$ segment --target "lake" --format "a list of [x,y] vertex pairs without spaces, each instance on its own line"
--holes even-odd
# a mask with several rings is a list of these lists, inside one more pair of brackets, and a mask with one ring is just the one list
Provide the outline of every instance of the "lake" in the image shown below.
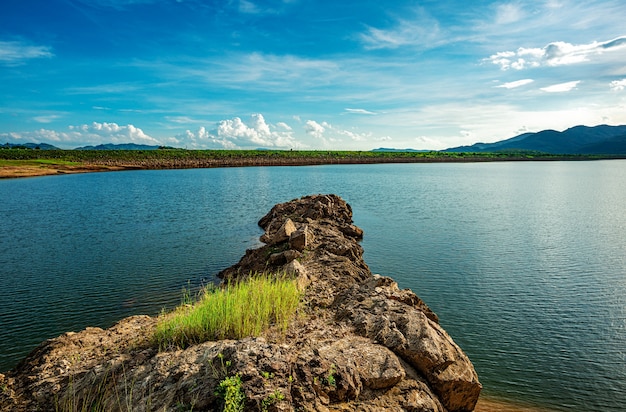
[[90,326],[106,327],[131,314],[157,314],[180,303],[182,289],[210,282],[218,271],[237,262],[246,249],[257,246],[261,231],[255,223],[275,204],[314,193],[336,193],[353,207],[355,223],[364,230],[364,258],[374,273],[391,276],[404,288],[412,288],[439,316],[442,325],[471,358],[488,395],[563,411],[619,411],[626,403],[626,160],[611,161],[353,165],[297,167],[264,167],[99,173],[7,180],[0,180],[0,372],[10,369],[42,340]]

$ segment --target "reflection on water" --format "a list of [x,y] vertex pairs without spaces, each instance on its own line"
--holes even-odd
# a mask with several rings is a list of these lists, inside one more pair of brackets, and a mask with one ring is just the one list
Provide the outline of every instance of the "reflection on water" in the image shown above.
[[626,402],[626,240],[625,190],[626,161],[402,165],[359,165],[120,172],[0,181],[0,215],[3,219],[0,234],[0,290],[0,370],[9,369],[41,340],[88,326],[108,326],[124,316],[141,313],[154,314],[179,302],[182,288],[209,282],[218,271],[236,262],[246,249],[258,244],[257,220],[274,204],[312,193],[337,193],[353,206],[356,224],[365,229],[365,259],[373,272],[395,277],[402,287],[410,287],[436,311],[442,324],[473,360],[487,395],[520,400],[558,410],[620,410]]

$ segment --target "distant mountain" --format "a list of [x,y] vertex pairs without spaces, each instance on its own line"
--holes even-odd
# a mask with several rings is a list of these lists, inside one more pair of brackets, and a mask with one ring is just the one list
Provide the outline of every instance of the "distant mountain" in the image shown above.
[[107,144],[102,144],[95,146],[89,146],[79,147],[73,150],[157,150],[162,146],[150,145],[136,144],[132,143],[120,144],[113,144],[109,143]]
[[551,130],[546,130],[535,133],[525,133],[512,138],[493,143],[479,143],[469,146],[463,146],[446,149],[445,152],[484,152],[507,151],[536,151],[554,154],[626,154],[626,125],[618,126],[599,125],[594,127],[580,126],[573,127],[562,132]]
[[626,154],[626,134],[624,134],[619,136],[609,139],[603,141],[599,143],[592,144],[585,146],[582,148],[585,153],[594,154]]
[[10,143],[6,143],[2,145],[0,145],[0,148],[20,148],[40,150],[60,150],[59,148],[49,144],[43,143],[26,143],[20,144]]
[[370,151],[375,152],[425,152],[430,150],[419,150],[407,148],[407,149],[384,148],[383,148],[377,148]]

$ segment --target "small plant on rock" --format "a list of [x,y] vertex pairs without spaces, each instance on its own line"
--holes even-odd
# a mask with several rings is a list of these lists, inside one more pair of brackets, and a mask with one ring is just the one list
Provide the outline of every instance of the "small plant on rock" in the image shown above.
[[220,382],[216,392],[216,396],[220,397],[223,401],[224,406],[223,409],[224,412],[243,412],[245,404],[245,396],[243,392],[241,379],[239,374],[225,378]]
[[271,394],[262,400],[261,407],[262,412],[266,412],[268,411],[270,406],[281,401],[285,398],[283,394],[277,389]]
[[334,364],[331,364],[328,374],[325,379],[326,383],[333,388],[336,387],[336,379],[334,375],[336,372],[336,368]]
[[275,375],[274,374],[274,373],[266,371],[262,371],[261,374],[262,375],[264,379],[268,380],[269,379],[273,379]]

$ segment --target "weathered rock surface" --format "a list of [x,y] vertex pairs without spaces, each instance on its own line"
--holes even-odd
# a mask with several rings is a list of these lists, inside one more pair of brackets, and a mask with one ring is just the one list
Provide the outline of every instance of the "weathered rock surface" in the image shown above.
[[78,333],[68,333],[43,343],[6,376],[0,375],[0,410],[31,411],[117,410],[150,411],[205,411],[222,410],[221,400],[214,393],[223,377],[240,374],[246,399],[245,410],[293,411],[472,411],[476,405],[481,387],[471,362],[438,323],[436,315],[411,290],[400,290],[392,279],[372,274],[362,258],[363,251],[358,242],[363,236],[362,230],[353,225],[351,207],[336,195],[315,195],[277,205],[258,222],[265,232],[261,239],[266,245],[247,252],[237,264],[218,274],[224,280],[239,280],[255,272],[284,272],[296,277],[304,292],[304,300],[299,314],[283,337],[270,329],[263,337],[208,342],[187,348],[158,351],[150,339],[157,320],[146,316],[131,317],[106,330],[90,328]]

